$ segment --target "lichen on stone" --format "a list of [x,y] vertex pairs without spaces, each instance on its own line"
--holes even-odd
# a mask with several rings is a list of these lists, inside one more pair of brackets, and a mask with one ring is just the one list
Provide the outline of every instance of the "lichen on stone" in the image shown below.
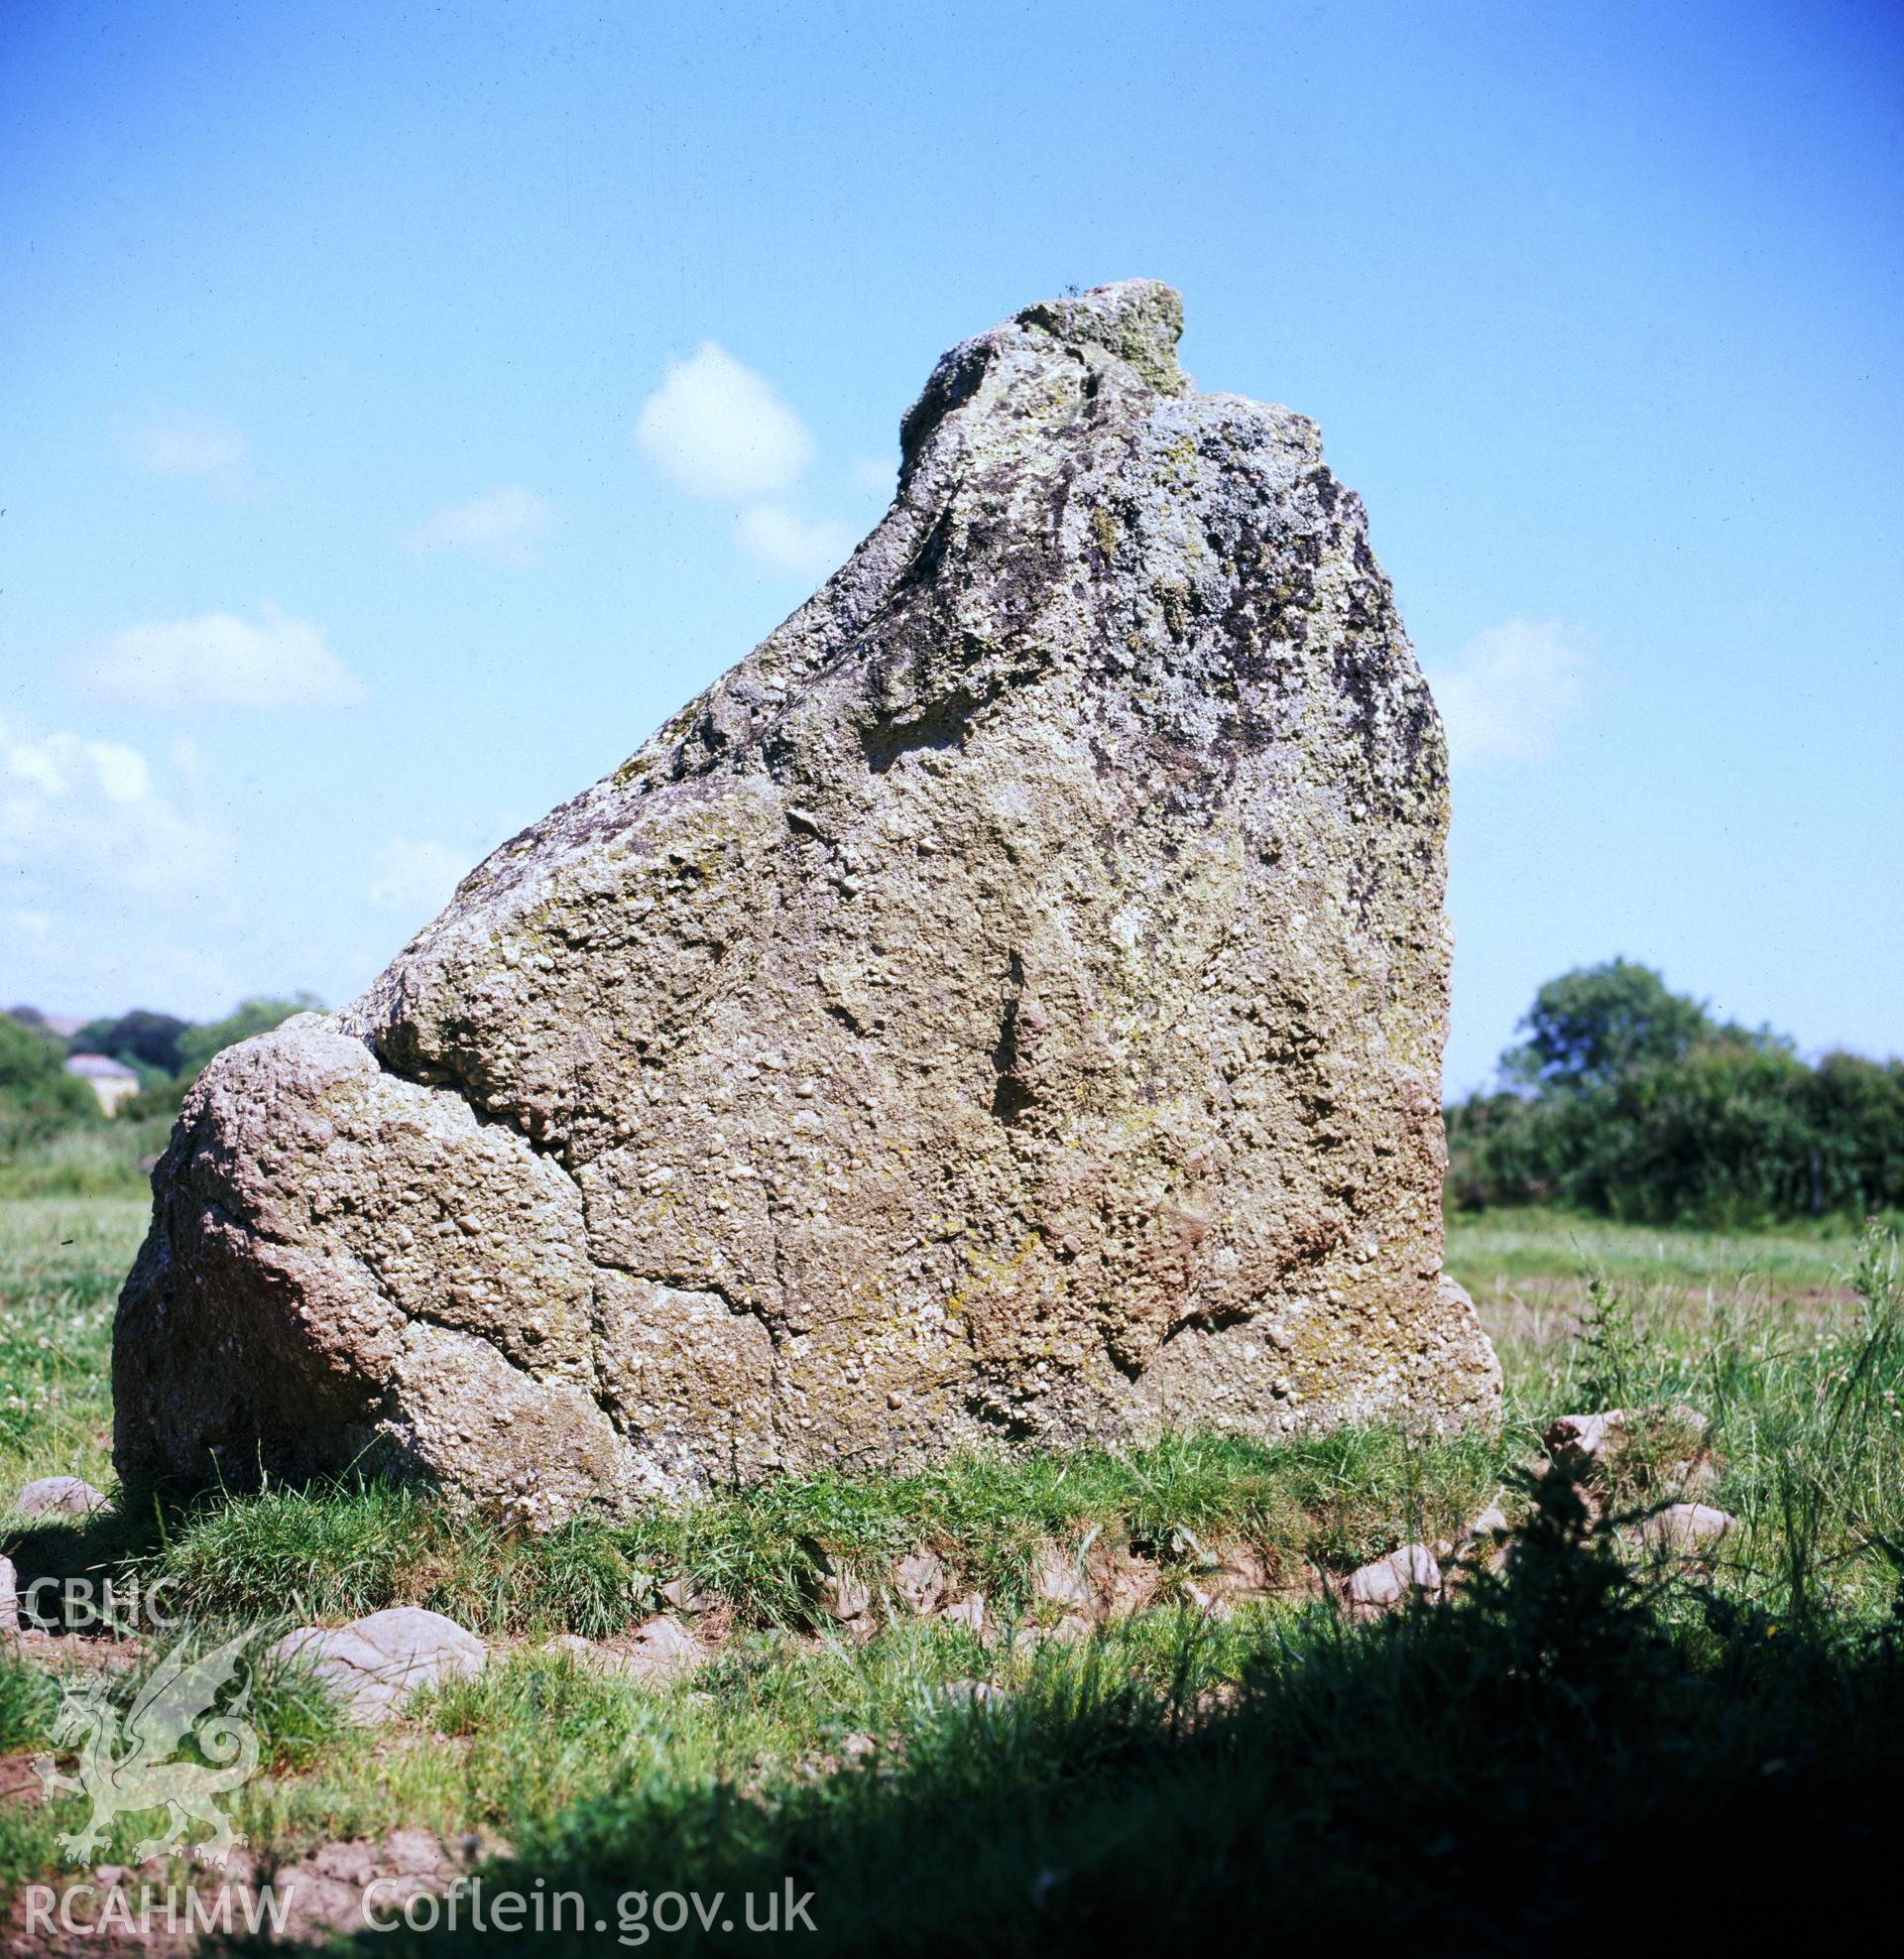
[[1466,1296],[1441,1276],[1439,1060],[1447,1003],[1445,744],[1357,499],[1328,472],[1314,425],[1286,410],[1192,391],[1174,361],[1182,306],[1168,287],[1135,280],[1036,306],[946,354],[903,421],[900,489],[888,516],[817,594],[615,772],[492,854],[357,1004],[229,1050],[200,1077],[157,1175],[153,1230],[121,1302],[115,1337],[118,1465],[127,1481],[303,1475],[376,1462],[542,1516],[827,1464],[923,1463],[986,1440],[1110,1441],[1190,1425],[1260,1437],[1375,1415],[1443,1426],[1494,1417],[1500,1376]]

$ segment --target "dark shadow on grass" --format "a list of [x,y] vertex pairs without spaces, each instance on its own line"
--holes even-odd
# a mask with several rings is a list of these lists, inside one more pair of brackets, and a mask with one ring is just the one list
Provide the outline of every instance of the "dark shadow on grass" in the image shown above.
[[157,1521],[128,1516],[115,1508],[80,1517],[51,1517],[25,1523],[0,1535],[0,1553],[13,1562],[23,1624],[32,1630],[65,1631],[81,1637],[110,1636],[116,1630],[108,1620],[118,1598],[130,1595],[128,1574],[161,1537]]
[[[1358,1631],[1323,1614],[1264,1626],[1244,1684],[1231,1696],[1141,1683],[1091,1649],[1007,1696],[922,1712],[898,1756],[793,1787],[773,1803],[701,1781],[617,1790],[543,1822],[515,1818],[516,1861],[487,1874],[488,1891],[582,1895],[584,1929],[518,1934],[522,1948],[554,1954],[613,1951],[640,1895],[647,1926],[686,1908],[685,1929],[652,1942],[670,1952],[747,1945],[741,1899],[811,1896],[808,1952],[1028,1954],[1205,1949],[1552,1955],[1558,1942],[1616,1940],[1625,1950],[1760,1948],[1785,1906],[1812,1906],[1808,1950],[1831,1951],[1841,1910],[1868,1889],[1894,1834],[1893,1794],[1904,1760],[1904,1618],[1851,1634],[1769,1622],[1709,1603],[1696,1581],[1633,1567],[1558,1471],[1533,1487],[1534,1512],[1502,1576],[1478,1575],[1459,1602]],[[511,1947],[509,1935],[469,1929],[466,1898],[459,1929],[401,1930],[374,1943],[380,1953],[477,1954]],[[686,1899],[724,1895],[704,1932]]]

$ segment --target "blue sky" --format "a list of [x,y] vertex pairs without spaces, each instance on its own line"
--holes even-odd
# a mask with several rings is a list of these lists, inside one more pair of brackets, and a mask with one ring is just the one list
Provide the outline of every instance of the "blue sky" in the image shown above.
[[1904,28],[1881,6],[1027,6],[79,5],[0,1],[0,1000],[86,1014],[141,1004],[208,1016],[248,993],[307,987],[338,1003],[366,982],[486,848],[610,768],[791,608],[885,505],[902,413],[942,347],[1068,284],[1157,275],[1186,294],[1185,364],[1203,385],[1287,403],[1318,419],[1333,467],[1358,490],[1455,741],[1453,1089],[1481,1082],[1540,979],[1620,952],[1806,1046],[1904,1050]]

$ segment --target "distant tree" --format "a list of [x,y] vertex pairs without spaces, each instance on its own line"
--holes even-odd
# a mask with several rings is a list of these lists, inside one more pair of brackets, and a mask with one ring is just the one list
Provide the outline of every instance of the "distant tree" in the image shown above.
[[289,999],[263,997],[246,1000],[229,1016],[219,1021],[190,1027],[178,1037],[178,1044],[181,1070],[195,1073],[219,1051],[243,1040],[271,1031],[297,1013],[321,1010],[321,1003],[309,993],[301,992]]
[[191,1024],[176,1016],[136,1008],[116,1018],[95,1020],[82,1028],[69,1043],[71,1052],[101,1054],[176,1076],[180,1066],[179,1040]]
[[1531,1039],[1503,1058],[1503,1070],[1519,1086],[1471,1098],[1444,1111],[1450,1158],[1448,1194],[1463,1207],[1552,1201],[1635,1220],[1730,1225],[1828,1212],[1853,1215],[1904,1206],[1904,1065],[1835,1052],[1810,1065],[1782,1035],[1715,1023],[1701,1004],[1670,992],[1652,969],[1619,960],[1568,974],[1543,986],[1523,1024]]
[[84,1082],[63,1072],[64,1042],[6,1014],[0,1017],[0,1150],[9,1150],[74,1124],[96,1122],[102,1118],[97,1100]]
[[1656,969],[1617,957],[1600,965],[1578,968],[1543,985],[1519,1027],[1529,1039],[1501,1056],[1502,1071],[1511,1079],[1535,1087],[1581,1090],[1606,1083],[1638,1063],[1674,1061],[1721,1032],[1701,1002],[1671,992]]

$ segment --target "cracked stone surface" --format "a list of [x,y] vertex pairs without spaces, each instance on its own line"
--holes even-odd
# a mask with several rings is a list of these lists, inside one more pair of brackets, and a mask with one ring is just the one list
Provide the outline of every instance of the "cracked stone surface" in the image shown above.
[[1439,1067],[1447,1001],[1445,742],[1355,495],[1329,473],[1314,424],[1287,410],[1192,389],[1174,357],[1182,309],[1168,287],[1136,280],[1037,306],[946,354],[902,423],[900,487],[887,518],[814,597],[609,777],[495,852],[355,1005],[229,1049],[204,1071],[156,1173],[154,1226],[121,1301],[114,1343],[118,1466],[125,1481],[297,1476],[378,1461],[537,1518],[819,1465],[918,1464],[988,1439],[1110,1440],[1204,1423],[1256,1436],[1381,1414],[1444,1427],[1495,1416],[1500,1375],[1466,1294],[1441,1273]]

